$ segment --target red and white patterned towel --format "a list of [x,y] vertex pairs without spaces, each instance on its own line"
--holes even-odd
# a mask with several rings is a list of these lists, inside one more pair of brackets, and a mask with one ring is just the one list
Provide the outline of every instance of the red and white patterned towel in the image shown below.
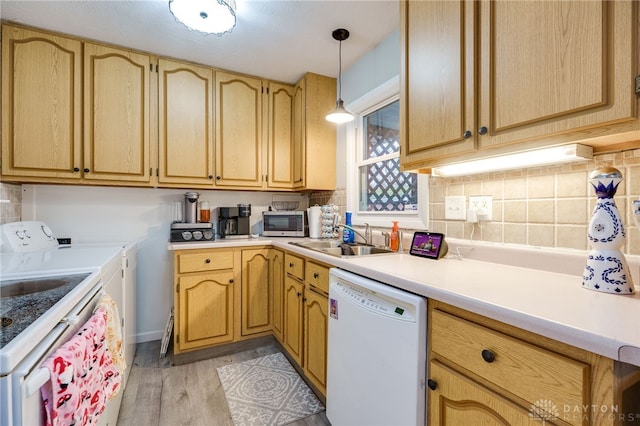
[[54,352],[42,365],[50,370],[51,380],[41,387],[41,392],[47,417],[47,425],[72,425],[77,426],[97,423],[98,418],[102,413],[111,394],[119,388],[121,381],[120,373],[113,363],[106,346],[105,335],[107,319],[105,309],[98,309],[74,337]]

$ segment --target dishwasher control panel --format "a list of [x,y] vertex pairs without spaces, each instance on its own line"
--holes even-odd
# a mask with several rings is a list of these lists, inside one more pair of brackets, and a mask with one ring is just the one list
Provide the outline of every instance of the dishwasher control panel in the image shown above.
[[344,298],[357,305],[363,308],[376,313],[401,320],[410,321],[415,322],[415,316],[413,311],[410,307],[391,299],[388,299],[382,296],[359,287],[353,286],[339,281],[335,283],[335,288]]

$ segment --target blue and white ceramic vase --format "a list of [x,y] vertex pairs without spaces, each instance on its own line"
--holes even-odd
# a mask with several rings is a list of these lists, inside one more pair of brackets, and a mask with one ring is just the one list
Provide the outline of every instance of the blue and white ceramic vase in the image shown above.
[[615,294],[631,294],[635,291],[628,265],[624,256],[620,249],[624,245],[625,237],[625,230],[619,213],[613,198],[622,179],[621,171],[611,167],[605,167],[593,171],[589,177],[589,181],[593,187],[598,198],[597,202],[591,217],[588,229],[588,238],[592,249],[589,253],[583,275],[583,287],[588,289]]

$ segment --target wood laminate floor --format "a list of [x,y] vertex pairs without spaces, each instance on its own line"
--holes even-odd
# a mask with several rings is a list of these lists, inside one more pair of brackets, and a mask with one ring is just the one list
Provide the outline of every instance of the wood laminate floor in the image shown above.
[[[170,358],[160,358],[160,341],[153,341],[139,344],[124,394],[117,424],[119,426],[146,426],[150,425],[167,426],[204,426],[233,425],[223,390],[215,368],[224,365],[239,362],[278,352],[278,348],[272,344],[227,355],[187,363],[175,366]],[[291,423],[292,426],[319,426],[330,425],[324,412]]]

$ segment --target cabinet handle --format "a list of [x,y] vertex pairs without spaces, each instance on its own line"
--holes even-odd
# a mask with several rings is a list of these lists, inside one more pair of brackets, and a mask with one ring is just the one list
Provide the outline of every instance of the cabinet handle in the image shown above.
[[472,136],[472,132],[469,130],[468,130],[463,133],[463,137],[466,139],[470,138]]
[[304,302],[308,301],[306,300],[308,299],[303,297],[302,300]]
[[297,297],[300,297],[302,293],[301,292],[297,292]]
[[294,264],[293,266],[293,263],[290,263],[289,266],[289,268],[293,268]]
[[487,134],[488,130],[487,127],[483,126],[478,130],[478,132],[480,135],[484,135]]
[[85,168],[82,170],[86,173],[89,173],[90,171],[90,169],[89,168]]
[[79,172],[80,170],[80,168],[76,167],[74,167],[73,170],[73,172]]
[[221,180],[221,176],[216,176],[216,180]]
[[495,361],[495,354],[491,351],[487,349],[484,349],[481,354],[484,361],[488,362],[486,363],[491,363]]
[[318,273],[314,273],[313,275],[314,279],[317,279],[319,277]]
[[208,179],[213,179],[213,175],[208,175]]
[[428,379],[427,384],[428,388],[431,390],[436,390],[437,386],[437,382],[431,379]]
[[234,282],[234,279],[230,279],[229,282],[231,284],[235,283]]
[[209,264],[210,262],[211,264],[211,259],[207,258],[205,261],[205,263]]

